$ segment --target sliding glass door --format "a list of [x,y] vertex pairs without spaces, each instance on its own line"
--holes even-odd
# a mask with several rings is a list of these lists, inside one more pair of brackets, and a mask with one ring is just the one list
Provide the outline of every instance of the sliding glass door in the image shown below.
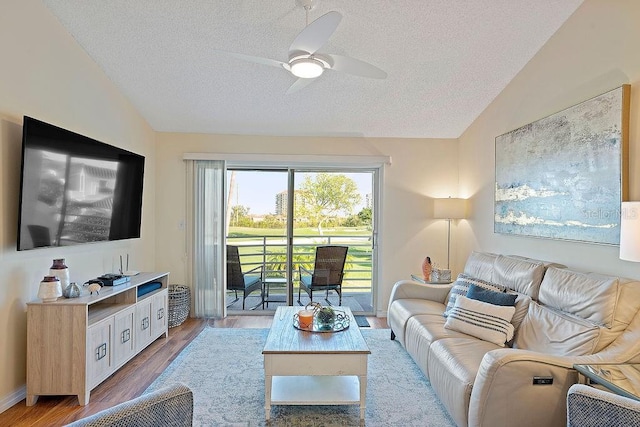
[[226,235],[227,245],[237,246],[239,250],[241,270],[244,276],[259,273],[263,284],[260,292],[254,291],[248,295],[236,295],[236,291],[227,291],[227,307],[229,312],[253,310],[274,309],[278,304],[287,303],[287,286],[291,282],[288,267],[288,202],[287,195],[289,171],[285,169],[263,170],[236,168],[227,170],[227,192]]
[[342,300],[335,291],[313,294],[313,300],[326,304],[349,306],[353,312],[367,314],[374,312],[375,286],[375,206],[375,198],[378,175],[377,170],[359,170],[316,168],[312,169],[294,168],[259,169],[245,166],[229,168],[227,172],[227,244],[238,246],[242,272],[257,271],[262,275],[262,293],[255,290],[246,297],[235,291],[227,291],[227,305],[229,314],[256,313],[275,310],[278,305],[304,305],[310,301],[310,296],[299,288],[299,268],[313,269],[317,246],[336,245],[348,247],[342,284]]
[[[341,289],[342,297],[335,291],[313,293],[314,301],[325,304],[349,306],[354,313],[373,313],[373,245],[374,241],[373,214],[373,171],[318,170],[296,170],[295,175],[295,196],[293,201],[294,225],[292,232],[293,252],[292,263],[298,275],[302,268],[313,270],[317,246],[344,246],[348,248]],[[308,292],[295,285],[294,302],[304,306],[311,300]]]

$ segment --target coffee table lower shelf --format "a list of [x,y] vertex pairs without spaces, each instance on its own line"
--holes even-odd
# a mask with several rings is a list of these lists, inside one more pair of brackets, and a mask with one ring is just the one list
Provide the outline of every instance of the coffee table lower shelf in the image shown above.
[[274,376],[272,379],[271,404],[276,405],[347,405],[351,404],[360,405],[360,382],[358,376]]

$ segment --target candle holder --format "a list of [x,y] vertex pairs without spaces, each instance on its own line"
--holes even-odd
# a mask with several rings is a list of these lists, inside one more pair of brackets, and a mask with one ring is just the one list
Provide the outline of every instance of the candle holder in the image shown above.
[[302,310],[297,313],[299,326],[302,329],[311,329],[313,325],[314,314],[314,310],[309,310],[306,309]]

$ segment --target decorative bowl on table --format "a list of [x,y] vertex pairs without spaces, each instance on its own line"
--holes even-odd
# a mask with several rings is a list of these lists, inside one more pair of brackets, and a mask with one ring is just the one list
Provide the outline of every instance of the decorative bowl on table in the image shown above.
[[[348,328],[350,324],[349,316],[344,312],[333,307],[323,306],[318,303],[312,302],[306,305],[304,309],[293,315],[293,326],[298,329],[305,331],[316,332],[335,332],[344,330]],[[309,312],[313,312],[313,321],[309,325],[303,315]]]

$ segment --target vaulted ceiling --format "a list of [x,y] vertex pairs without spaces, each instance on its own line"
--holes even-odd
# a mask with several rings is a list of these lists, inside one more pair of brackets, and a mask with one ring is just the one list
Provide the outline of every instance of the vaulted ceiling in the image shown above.
[[305,25],[305,10],[294,0],[42,0],[62,24],[152,126],[156,131],[229,134],[345,136],[416,138],[457,138],[504,88],[584,0],[350,0],[318,0],[309,14],[310,22],[330,11],[340,12],[342,20],[325,45],[318,51],[354,57],[375,65],[389,74],[386,79],[370,79],[328,69],[308,86],[292,94],[285,94],[296,78],[284,69],[238,59],[227,51],[287,62],[289,46]]

